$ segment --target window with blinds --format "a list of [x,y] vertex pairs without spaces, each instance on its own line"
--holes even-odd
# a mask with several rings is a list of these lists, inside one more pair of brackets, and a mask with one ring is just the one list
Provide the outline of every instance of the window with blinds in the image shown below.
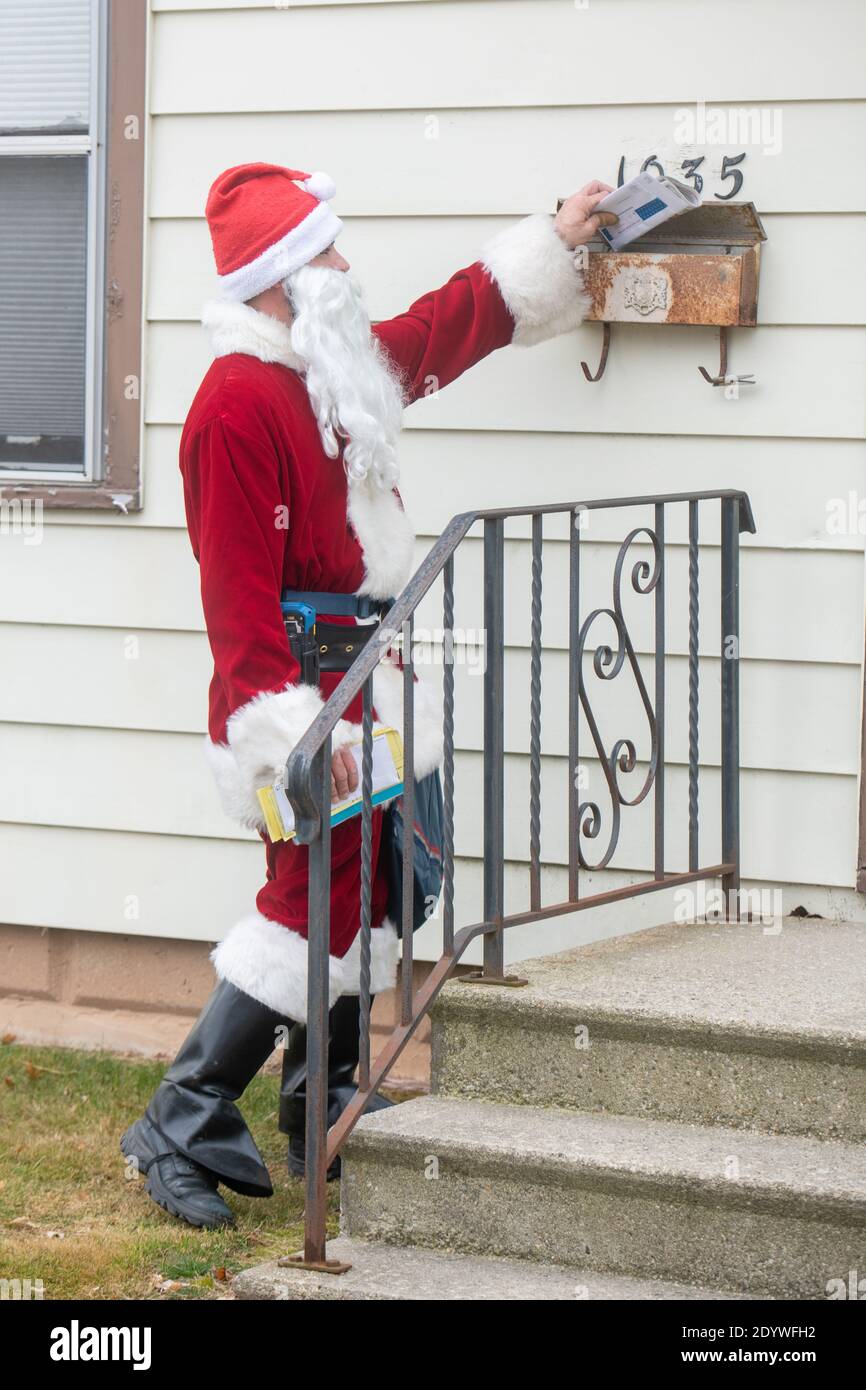
[[0,0],[0,477],[94,477],[100,390],[98,293],[101,256],[100,246],[99,87],[101,9],[97,0]]

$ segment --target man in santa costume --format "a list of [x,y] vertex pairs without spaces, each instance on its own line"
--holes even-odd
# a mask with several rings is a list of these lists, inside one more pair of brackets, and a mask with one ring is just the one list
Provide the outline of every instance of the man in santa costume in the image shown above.
[[[610,189],[594,182],[567,200],[555,217],[534,214],[490,239],[479,259],[397,317],[372,326],[347,263],[333,245],[343,226],[329,205],[336,190],[328,177],[261,163],[230,168],[213,183],[206,208],[222,295],[202,315],[215,354],[186,419],[180,450],[188,530],[200,571],[203,607],[215,668],[210,690],[208,754],[226,812],[266,837],[257,791],[281,776],[287,758],[347,669],[351,655],[410,577],[415,535],[398,493],[397,447],[403,410],[411,401],[444,387],[498,347],[536,344],[578,326],[587,307],[575,249],[613,219],[592,209]],[[251,1196],[272,1195],[269,1173],[235,1103],[287,1029],[279,1127],[290,1136],[289,1171],[303,1173],[308,847],[266,841],[267,875],[251,914],[234,925],[212,954],[219,982],[144,1114],[122,1137],[122,1152],[147,1175],[147,1191],[164,1209],[196,1226],[214,1227],[234,1221],[217,1185]],[[338,825],[332,832],[330,976],[329,1124],[351,1099],[358,1052],[360,817]],[[287,595],[313,603],[322,633],[337,641],[339,659],[313,684],[304,681],[280,605]],[[372,992],[389,989],[395,982],[398,935],[386,916],[387,880],[379,870],[372,891]],[[442,722],[436,699],[422,680],[415,690],[415,776],[424,777],[441,761]],[[362,715],[360,694],[333,733],[332,781],[336,798],[357,786],[356,764],[346,748]],[[402,728],[402,677],[395,660],[376,668],[372,687],[375,719]],[[382,813],[373,816],[373,864],[378,852]]]

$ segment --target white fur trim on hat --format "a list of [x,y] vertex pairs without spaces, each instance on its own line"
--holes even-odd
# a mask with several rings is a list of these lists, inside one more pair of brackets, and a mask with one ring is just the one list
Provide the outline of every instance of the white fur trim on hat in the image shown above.
[[482,250],[481,262],[496,282],[516,325],[512,341],[519,346],[530,346],[576,328],[583,320],[590,306],[590,298],[585,294],[583,274],[575,260],[575,255],[555,231],[552,216],[536,213],[488,240]]
[[[238,922],[210,954],[218,978],[226,980],[270,1009],[302,1023],[307,1020],[308,942],[299,932],[268,919],[256,912]],[[376,994],[393,987],[396,978],[397,938],[395,925],[386,917],[380,926],[371,929],[371,993]],[[329,956],[329,1008],[345,993],[360,993],[360,935],[359,931],[345,957]]]
[[225,275],[218,277],[222,298],[244,302],[277,284],[330,246],[342,230],[343,224],[325,201],[320,201],[301,222],[252,261]]

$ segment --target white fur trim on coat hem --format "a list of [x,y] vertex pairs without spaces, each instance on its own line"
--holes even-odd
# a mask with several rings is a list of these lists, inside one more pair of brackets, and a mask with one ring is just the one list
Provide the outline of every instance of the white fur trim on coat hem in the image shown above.
[[[399,944],[396,928],[392,920],[385,917],[380,925],[371,929],[370,937],[371,949],[371,993],[375,995],[394,987],[396,979]],[[359,931],[345,956],[337,962],[342,969],[342,993],[353,995],[360,994],[361,935]],[[332,956],[330,960],[332,964],[338,959]]]
[[[307,1022],[308,941],[295,931],[255,912],[236,924],[210,955],[217,975],[275,1012],[301,1023]],[[381,925],[371,930],[371,993],[376,994],[393,987],[395,983],[398,939],[394,925],[387,917]],[[345,957],[329,956],[329,1009],[343,993],[360,993],[360,931]]]
[[586,315],[591,301],[585,292],[583,275],[575,260],[575,255],[555,231],[552,216],[535,214],[504,230],[489,240],[482,249],[481,263],[496,283],[516,324],[512,342],[519,346],[531,346],[576,328]]

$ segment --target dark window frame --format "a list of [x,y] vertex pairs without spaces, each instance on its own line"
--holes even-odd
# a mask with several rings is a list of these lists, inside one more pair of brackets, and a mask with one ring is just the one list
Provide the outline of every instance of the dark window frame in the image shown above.
[[0,488],[7,498],[40,500],[45,508],[131,512],[142,509],[141,450],[142,446],[143,284],[145,221],[145,157],[148,0],[107,0],[104,264],[102,360],[94,368],[102,371],[101,455],[98,478],[65,481],[4,479],[0,473]]

